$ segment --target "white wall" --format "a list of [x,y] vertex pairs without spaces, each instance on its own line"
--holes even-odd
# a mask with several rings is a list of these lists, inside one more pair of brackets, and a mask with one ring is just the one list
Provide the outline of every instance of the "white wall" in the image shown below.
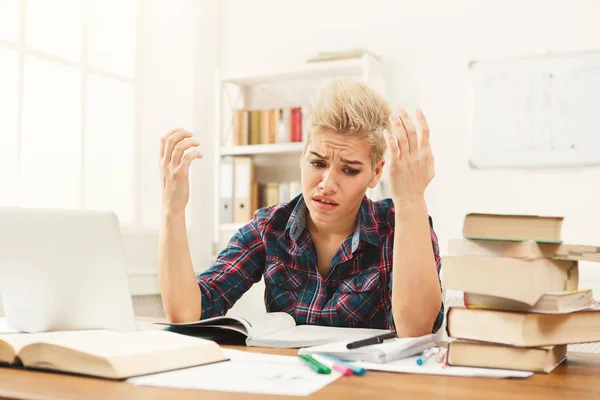
[[[144,200],[141,212],[143,231],[124,230],[124,236],[126,268],[129,275],[130,292],[135,296],[158,294],[157,267],[157,246],[160,217],[159,138],[172,128],[181,127],[192,130],[197,119],[202,127],[204,113],[195,113],[197,76],[203,74],[196,64],[196,54],[206,55],[205,42],[216,48],[216,34],[209,38],[202,34],[208,28],[216,32],[216,11],[211,14],[204,12],[208,0],[144,0],[138,2],[139,7],[137,37],[136,71],[138,83],[136,116],[141,156],[140,177],[140,194]],[[191,239],[192,255],[196,268],[203,269],[208,261],[211,249],[210,241],[197,235]],[[146,315],[161,315],[162,307],[157,299],[142,296],[133,300],[136,312],[142,309]],[[193,223],[194,215],[202,205],[198,194],[192,194],[198,206],[189,213],[189,220]],[[209,77],[217,66],[213,63],[204,65],[210,70]],[[0,298],[0,316],[4,315]],[[197,53],[196,45],[200,46]]]
[[[543,169],[539,170],[473,170],[468,165],[470,141],[467,110],[467,64],[472,59],[556,52],[569,52],[600,49],[600,26],[596,18],[600,13],[600,3],[593,0],[528,1],[426,0],[417,1],[345,0],[286,2],[274,0],[227,0],[221,2],[218,49],[220,68],[225,71],[240,71],[284,68],[297,65],[319,50],[365,47],[382,56],[390,101],[394,107],[403,106],[411,110],[420,106],[427,115],[432,132],[432,143],[436,161],[436,177],[427,191],[427,199],[444,254],[448,239],[461,236],[464,213],[476,211],[551,214],[566,216],[563,238],[568,243],[600,244],[600,210],[597,206],[599,196],[600,168]],[[582,266],[582,285],[593,285],[600,296],[600,266],[592,264]],[[210,209],[202,220],[209,221]]]
[[[141,155],[140,192],[143,199],[141,212],[143,232],[124,232],[127,269],[130,275],[130,288],[133,294],[158,294],[158,284],[156,276],[158,231],[160,220],[161,201],[159,161],[159,139],[172,128],[194,129],[195,118],[196,90],[195,85],[198,72],[196,61],[198,43],[208,42],[198,33],[198,22],[205,27],[204,18],[199,12],[201,2],[193,0],[174,0],[167,2],[160,0],[139,1],[137,70],[138,88],[136,95],[139,138]],[[210,253],[210,245],[200,240],[195,240],[191,243],[193,260],[204,260]],[[193,222],[193,208],[188,214],[188,221]],[[192,194],[192,201],[197,201],[197,195]],[[203,261],[198,261],[199,266],[203,265]]]

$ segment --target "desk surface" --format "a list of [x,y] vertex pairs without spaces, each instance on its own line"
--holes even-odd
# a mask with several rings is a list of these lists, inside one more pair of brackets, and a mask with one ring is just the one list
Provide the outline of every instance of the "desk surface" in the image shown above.
[[[500,379],[453,377],[391,373],[370,371],[363,377],[353,376],[341,378],[309,397],[316,399],[341,399],[348,400],[364,398],[387,399],[409,398],[422,399],[504,399],[508,398],[531,399],[585,399],[600,398],[600,356],[578,353],[570,353],[566,362],[547,375],[538,374],[526,379]],[[96,379],[46,372],[37,372],[0,368],[0,399],[148,399],[181,399],[261,399],[271,397],[264,395],[186,390],[152,387],[137,387],[126,382]],[[281,350],[238,347],[231,347],[237,349],[287,355],[295,355],[297,350]]]

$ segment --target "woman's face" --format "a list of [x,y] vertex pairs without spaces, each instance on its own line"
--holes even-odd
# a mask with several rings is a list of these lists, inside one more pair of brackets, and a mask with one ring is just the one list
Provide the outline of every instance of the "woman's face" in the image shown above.
[[327,223],[338,223],[349,218],[355,218],[367,188],[375,186],[380,177],[384,162],[380,162],[374,171],[371,165],[371,143],[366,139],[344,135],[331,131],[326,131],[312,135],[301,161],[301,176],[303,196],[312,220]]

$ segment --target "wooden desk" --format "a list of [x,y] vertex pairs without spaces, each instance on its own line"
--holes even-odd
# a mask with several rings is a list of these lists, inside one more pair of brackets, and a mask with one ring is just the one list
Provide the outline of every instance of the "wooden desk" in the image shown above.
[[[453,377],[391,373],[370,371],[363,377],[351,376],[341,378],[312,395],[312,399],[347,400],[368,398],[377,399],[484,399],[488,400],[513,398],[524,399],[600,399],[600,355],[591,355],[573,352],[564,363],[548,375],[537,374],[527,379],[498,379]],[[137,387],[125,382],[86,378],[55,373],[37,372],[0,368],[0,399],[145,399],[149,400],[160,399],[253,399],[274,398],[267,395],[200,391],[151,387]],[[296,355],[296,350],[282,350],[247,348],[238,349],[278,354]]]

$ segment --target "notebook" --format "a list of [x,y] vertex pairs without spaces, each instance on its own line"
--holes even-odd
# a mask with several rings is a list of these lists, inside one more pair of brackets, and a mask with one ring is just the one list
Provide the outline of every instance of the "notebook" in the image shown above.
[[293,317],[287,313],[279,312],[273,312],[254,317],[250,320],[241,317],[231,316],[221,316],[188,323],[178,323],[156,322],[162,325],[169,325],[169,330],[180,333],[203,337],[222,343],[244,343],[249,346],[276,348],[295,348],[320,345],[340,341],[354,341],[389,332],[389,330],[358,328],[351,328],[311,325],[297,325]]
[[120,332],[103,330],[75,331],[52,332],[31,334],[27,333],[13,333],[0,335],[0,364],[16,367],[49,370],[114,379],[118,379],[223,361],[228,359],[223,351],[215,342],[181,335],[166,331],[152,331]]
[[324,354],[346,361],[360,361],[374,363],[386,363],[419,354],[426,350],[435,346],[435,335],[429,334],[424,336],[411,338],[398,338],[384,341],[384,343],[365,346],[350,350],[346,348],[347,341],[324,345],[310,347],[299,350],[299,354]]

